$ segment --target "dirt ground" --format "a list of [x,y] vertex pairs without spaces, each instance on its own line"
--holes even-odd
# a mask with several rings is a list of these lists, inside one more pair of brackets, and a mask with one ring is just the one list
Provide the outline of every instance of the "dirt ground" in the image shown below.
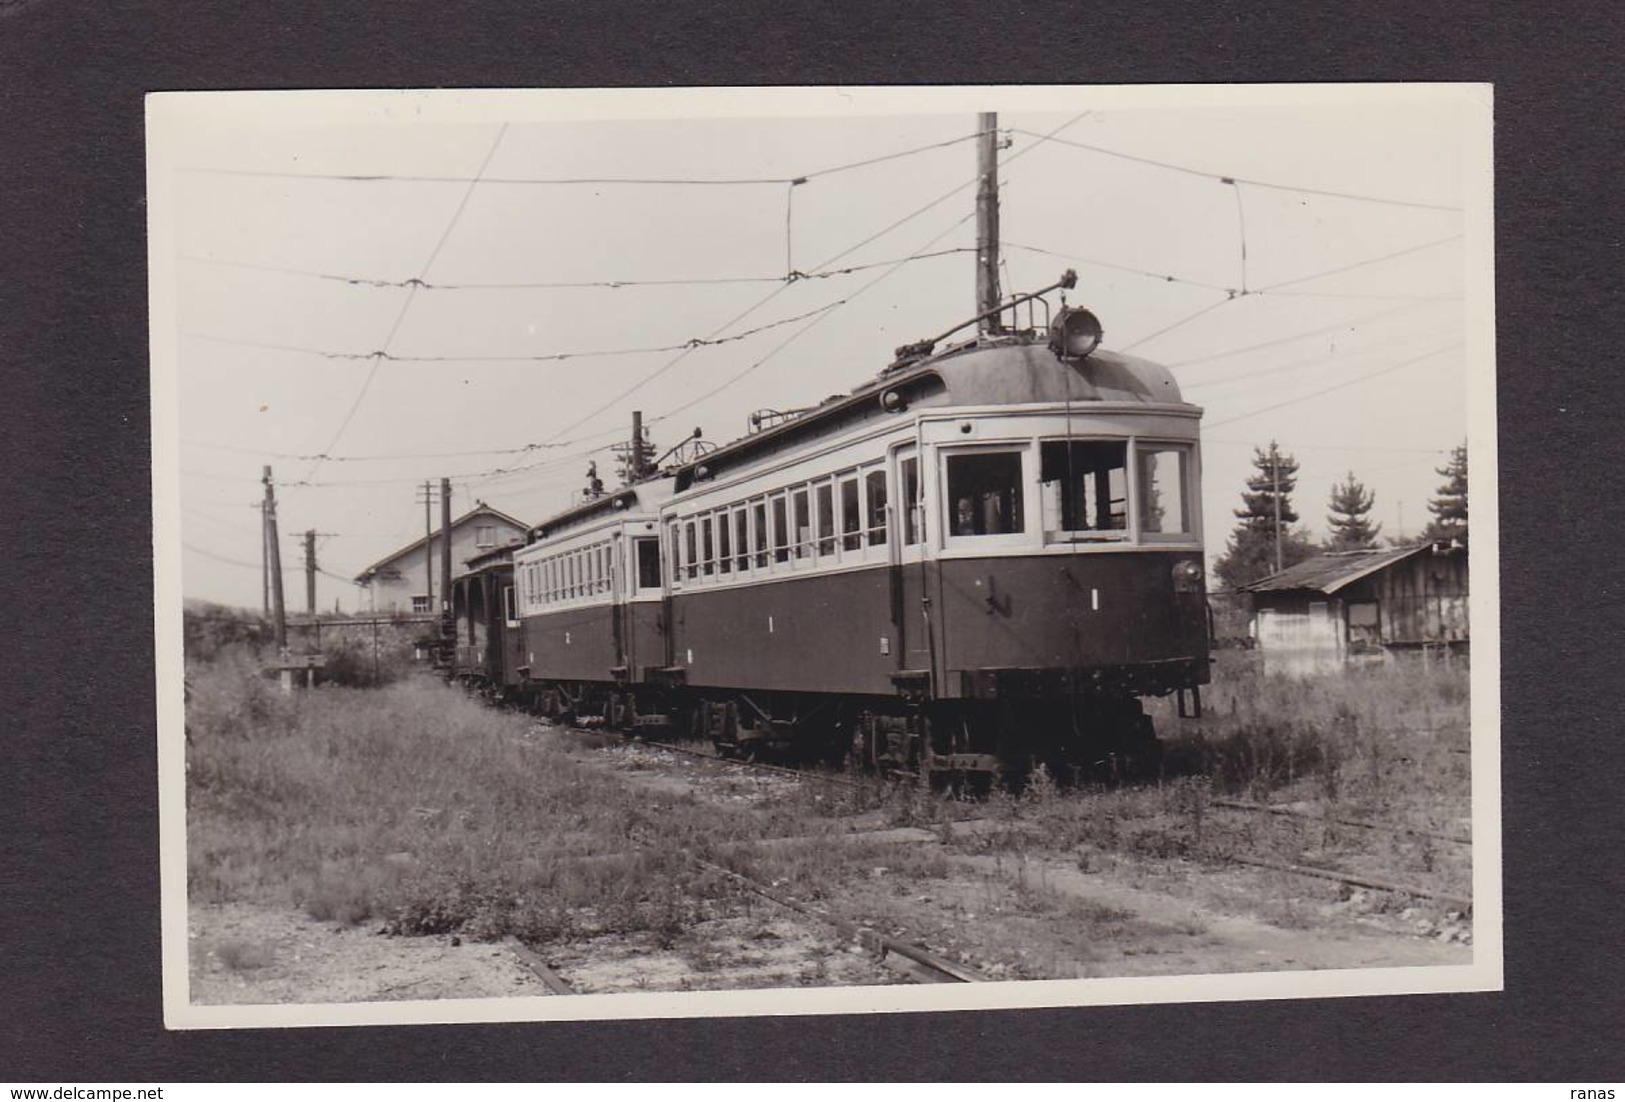
[[[1400,897],[1263,870],[1099,850],[1051,851],[1038,844],[990,854],[976,843],[980,822],[886,829],[884,817],[871,812],[838,821],[880,856],[857,876],[820,887],[818,907],[845,920],[927,948],[995,980],[1467,964],[1472,960],[1470,920],[1440,907],[1410,906]],[[448,937],[388,937],[366,928],[320,922],[285,908],[238,902],[191,908],[191,1001],[203,1004],[374,1001],[441,998],[556,997],[509,942],[482,943]],[[723,912],[662,941],[653,934],[607,936],[536,947],[546,964],[579,993],[847,986],[901,982],[898,975],[826,923],[746,893]],[[629,783],[737,807],[781,807],[804,780],[706,761],[675,758],[651,747],[613,744],[569,747],[571,758],[619,773]],[[922,875],[919,862],[887,862],[886,853],[941,853],[934,872]]]

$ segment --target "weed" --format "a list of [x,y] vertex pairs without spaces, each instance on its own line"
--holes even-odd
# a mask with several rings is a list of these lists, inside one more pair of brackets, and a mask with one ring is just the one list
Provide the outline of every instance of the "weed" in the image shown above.
[[238,940],[231,940],[218,943],[213,950],[215,956],[225,968],[233,972],[253,971],[267,967],[273,962],[273,956],[267,948]]

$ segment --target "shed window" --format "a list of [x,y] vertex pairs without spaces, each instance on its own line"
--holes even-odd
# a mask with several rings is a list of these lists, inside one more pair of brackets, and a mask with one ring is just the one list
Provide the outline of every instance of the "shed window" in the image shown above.
[[476,534],[476,546],[480,548],[494,547],[496,541],[494,525],[477,525],[475,530]]
[[428,595],[414,595],[412,598],[412,609],[413,613],[429,613],[431,610],[431,597]]
[[1044,441],[1041,446],[1041,501],[1044,530],[1049,539],[1063,533],[1091,533],[1090,538],[1125,539],[1127,532],[1127,442],[1118,440],[1074,441]]
[[1019,450],[950,455],[946,462],[949,508],[949,533],[954,536],[976,536],[1021,533],[1023,528],[1022,462]]

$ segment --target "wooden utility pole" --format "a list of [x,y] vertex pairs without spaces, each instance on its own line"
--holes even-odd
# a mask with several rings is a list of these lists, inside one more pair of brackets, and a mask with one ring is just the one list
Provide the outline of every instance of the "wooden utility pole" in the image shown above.
[[264,506],[267,529],[266,545],[269,559],[268,568],[271,584],[271,593],[279,658],[285,658],[287,651],[286,619],[274,490],[271,467],[267,464],[263,469],[262,479],[265,489]]
[[[270,616],[270,607],[269,527],[268,520],[269,515],[264,499],[260,504],[262,524],[262,615]],[[269,483],[265,494],[269,495]],[[268,474],[269,468],[265,468]]]
[[316,611],[316,569],[315,543],[316,533],[314,529],[305,531],[304,538],[307,608],[307,613],[314,617]]
[[452,573],[451,550],[451,488],[449,478],[442,477],[440,481],[441,525],[441,609],[442,619],[448,619],[451,614],[451,583]]
[[1277,574],[1283,569],[1282,541],[1281,502],[1279,479],[1279,452],[1272,440],[1271,451],[1272,493],[1274,512],[1274,569]]
[[427,603],[426,612],[432,612],[434,608],[433,546],[432,511],[433,495],[432,482],[425,480],[422,490],[425,513],[425,578]]
[[980,179],[976,203],[977,301],[976,311],[980,315],[989,315],[978,324],[981,333],[999,333],[1003,326],[997,312],[1002,298],[998,275],[999,253],[999,206],[997,168],[997,113],[988,112],[978,115],[978,167]]

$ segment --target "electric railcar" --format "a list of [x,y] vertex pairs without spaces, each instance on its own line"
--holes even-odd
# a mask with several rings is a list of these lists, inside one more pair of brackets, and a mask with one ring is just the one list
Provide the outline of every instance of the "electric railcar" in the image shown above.
[[915,775],[1021,773],[1038,761],[1063,771],[1156,745],[1140,698],[1175,693],[1198,710],[1209,664],[1200,503],[1199,416],[1165,367],[1097,348],[1099,325],[1087,311],[1062,310],[1048,330],[1003,328],[937,351],[933,341],[899,349],[899,361],[854,391],[544,522],[512,556],[514,598],[501,623],[513,640],[509,685],[550,712],[599,717],[616,726],[673,722],[709,736],[726,753],[746,755],[773,743],[855,755],[872,767]]

